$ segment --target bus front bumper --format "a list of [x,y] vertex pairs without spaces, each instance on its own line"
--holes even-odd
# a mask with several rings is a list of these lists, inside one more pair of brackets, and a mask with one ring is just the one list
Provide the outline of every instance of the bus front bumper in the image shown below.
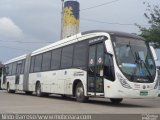
[[157,92],[159,91],[155,89],[151,90],[141,90],[127,89],[122,89],[124,90],[120,89],[116,89],[109,91],[111,90],[107,91],[107,88],[105,91],[105,97],[108,98],[153,98],[158,97],[159,92]]

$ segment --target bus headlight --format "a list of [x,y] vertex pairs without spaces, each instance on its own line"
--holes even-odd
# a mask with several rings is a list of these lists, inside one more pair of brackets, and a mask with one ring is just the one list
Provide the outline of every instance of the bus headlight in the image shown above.
[[117,72],[117,77],[119,80],[122,86],[129,89],[132,89],[130,85],[127,83],[126,79],[125,79],[118,73]]

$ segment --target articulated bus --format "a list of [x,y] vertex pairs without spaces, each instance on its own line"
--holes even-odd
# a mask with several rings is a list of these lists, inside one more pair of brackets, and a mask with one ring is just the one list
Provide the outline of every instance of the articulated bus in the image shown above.
[[92,31],[83,32],[78,34],[56,42],[45,47],[39,49],[29,54],[24,55],[10,60],[4,63],[3,73],[2,80],[1,84],[3,89],[6,89],[8,93],[14,93],[18,91],[23,91],[27,94],[32,94],[34,91],[38,97],[51,94],[56,94],[64,96],[71,96],[75,97],[77,101],[82,102],[86,102],[89,97],[94,97],[109,98],[111,102],[117,104],[121,102],[125,98],[154,98],[158,96],[158,75],[155,64],[154,57],[152,53],[148,43],[146,43],[144,39],[138,36],[131,34],[121,32],[105,31],[96,30]]

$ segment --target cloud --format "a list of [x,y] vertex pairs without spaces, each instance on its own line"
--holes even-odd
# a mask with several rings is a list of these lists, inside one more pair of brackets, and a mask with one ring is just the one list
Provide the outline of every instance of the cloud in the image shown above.
[[11,39],[12,37],[12,39],[19,38],[23,35],[23,31],[9,18],[7,17],[3,17],[1,18],[0,19],[0,37],[3,38],[7,38]]

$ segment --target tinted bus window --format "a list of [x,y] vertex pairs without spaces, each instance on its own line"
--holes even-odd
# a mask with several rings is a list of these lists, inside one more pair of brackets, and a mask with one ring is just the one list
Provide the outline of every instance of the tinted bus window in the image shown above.
[[11,75],[12,73],[12,64],[9,64],[8,67],[9,67],[8,70],[8,75]]
[[31,74],[32,73],[34,69],[34,65],[35,57],[32,57],[31,59],[30,70]]
[[12,75],[15,75],[16,74],[17,62],[15,62],[14,64],[13,62],[12,71]]
[[21,72],[19,73],[23,74],[24,73],[25,65],[25,60],[23,60],[22,63]]
[[42,55],[38,55],[36,56],[35,57],[35,63],[34,68],[34,72],[40,72],[41,70],[42,57]]
[[61,68],[68,68],[72,66],[72,62],[73,50],[73,45],[69,45],[69,46],[63,48],[62,51],[62,55],[61,64]]
[[87,62],[87,55],[88,51],[87,53],[88,47],[88,43],[87,45],[86,41],[78,43],[75,45],[74,52],[74,57],[73,61],[74,59],[73,65],[74,67],[85,66]]
[[17,62],[16,74],[20,74],[22,70],[21,71],[22,65],[22,60]]
[[61,49],[56,49],[58,50],[53,50],[52,53],[51,66],[52,71],[54,69],[59,69],[60,68],[61,54]]
[[48,52],[43,54],[42,67],[42,71],[45,71],[50,69],[50,65],[51,61],[50,63],[51,59],[51,52]]

